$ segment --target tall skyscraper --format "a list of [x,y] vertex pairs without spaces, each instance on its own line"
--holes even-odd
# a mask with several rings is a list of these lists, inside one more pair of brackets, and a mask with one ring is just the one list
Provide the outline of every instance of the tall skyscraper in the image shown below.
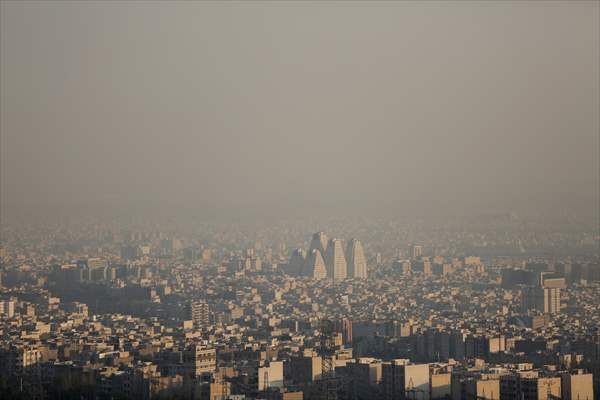
[[351,239],[348,243],[346,250],[347,271],[348,277],[355,278],[360,278],[362,279],[367,278],[367,265],[362,245],[360,241],[356,239]]
[[342,241],[339,239],[331,239],[328,243],[327,247],[327,251],[325,259],[325,263],[327,267],[328,276],[336,280],[345,279],[347,276],[347,265],[344,253]]
[[302,275],[311,277],[315,279],[323,279],[327,278],[327,271],[325,262],[319,250],[314,248],[310,253],[306,259],[306,263]]
[[560,313],[561,288],[555,287],[557,288],[551,287],[544,287],[544,312],[551,313],[551,314]]
[[290,259],[288,267],[288,274],[295,276],[300,276],[306,274],[305,268],[306,260],[306,253],[304,249],[299,248],[294,250]]
[[543,304],[544,312],[553,314],[561,312],[561,290],[566,286],[565,282],[565,278],[560,278],[554,277],[547,275],[542,275],[541,279],[543,292]]
[[313,234],[309,249],[308,254],[311,254],[312,250],[316,249],[319,250],[322,256],[325,257],[327,249],[328,244],[327,239],[327,235],[323,232],[318,232],[314,234]]

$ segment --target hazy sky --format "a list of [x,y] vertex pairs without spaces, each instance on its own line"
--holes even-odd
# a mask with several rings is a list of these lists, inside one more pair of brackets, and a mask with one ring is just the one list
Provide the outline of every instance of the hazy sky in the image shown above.
[[206,2],[20,2],[1,1],[1,171],[1,199],[4,216],[23,209],[40,210],[55,206],[124,207],[143,206],[206,210],[251,209],[307,211],[314,207],[338,207],[349,212],[371,209],[448,213],[487,210],[597,212],[600,199],[600,2],[579,2],[387,2],[279,2],[210,3]]

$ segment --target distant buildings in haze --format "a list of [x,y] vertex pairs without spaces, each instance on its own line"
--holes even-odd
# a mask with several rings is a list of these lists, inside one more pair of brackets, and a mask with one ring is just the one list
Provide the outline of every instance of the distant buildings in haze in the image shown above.
[[311,277],[315,279],[321,279],[330,278],[336,280],[342,280],[348,278],[353,278],[366,279],[368,274],[367,264],[362,245],[358,239],[353,239],[349,240],[345,248],[342,240],[334,238],[328,240],[327,235],[323,232],[316,232],[312,237],[308,252],[300,248],[293,251],[288,264],[288,271],[291,275]]

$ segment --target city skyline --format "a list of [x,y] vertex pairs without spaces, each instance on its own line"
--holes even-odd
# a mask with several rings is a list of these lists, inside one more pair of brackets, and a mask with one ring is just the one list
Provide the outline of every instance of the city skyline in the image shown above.
[[366,1],[0,0],[0,400],[600,400],[600,0]]

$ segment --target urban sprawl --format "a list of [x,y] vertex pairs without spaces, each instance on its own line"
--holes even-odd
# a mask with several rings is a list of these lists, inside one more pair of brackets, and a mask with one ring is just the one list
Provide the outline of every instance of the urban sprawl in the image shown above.
[[576,225],[557,226],[507,215],[476,221],[430,223],[381,221],[363,224],[340,221],[328,224],[211,225],[181,231],[159,226],[129,228],[100,223],[4,228],[1,245],[0,352],[0,399],[199,399],[222,400],[261,399],[390,399],[587,400],[600,399],[600,237],[595,229],[578,229]]

